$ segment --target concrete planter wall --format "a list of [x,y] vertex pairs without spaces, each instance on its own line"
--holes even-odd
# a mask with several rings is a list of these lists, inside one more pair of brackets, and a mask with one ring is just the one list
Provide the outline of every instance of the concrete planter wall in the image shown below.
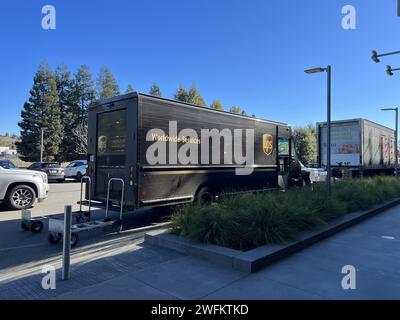
[[149,244],[171,249],[186,254],[206,259],[240,271],[249,273],[254,272],[272,263],[337,233],[366,219],[384,211],[396,205],[400,204],[400,198],[381,205],[378,205],[366,211],[361,211],[344,215],[344,216],[323,227],[301,234],[297,240],[289,243],[279,245],[273,244],[266,245],[244,252],[210,244],[202,244],[194,243],[186,239],[168,233],[168,231],[159,231],[151,232],[145,235],[145,242]]

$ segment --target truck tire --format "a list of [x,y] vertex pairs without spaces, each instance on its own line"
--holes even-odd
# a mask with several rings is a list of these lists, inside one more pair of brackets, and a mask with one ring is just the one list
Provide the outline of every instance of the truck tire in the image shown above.
[[30,208],[33,204],[36,198],[35,192],[30,186],[26,185],[17,185],[8,191],[5,199],[5,203],[8,208],[12,210],[18,210]]
[[71,233],[71,246],[72,248],[76,246],[79,240],[79,237],[77,233]]
[[48,235],[48,242],[52,244],[56,244],[60,242],[61,241],[61,237],[58,235],[54,235],[50,233]]
[[195,202],[196,204],[201,205],[206,205],[211,204],[211,202],[213,201],[214,193],[213,191],[210,187],[206,186],[205,186],[200,188],[196,195]]

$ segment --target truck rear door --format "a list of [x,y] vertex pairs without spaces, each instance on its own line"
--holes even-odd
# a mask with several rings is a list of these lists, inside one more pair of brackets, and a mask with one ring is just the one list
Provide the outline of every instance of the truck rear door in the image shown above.
[[[96,149],[95,198],[100,199],[106,199],[108,182],[112,178],[122,178],[126,184],[127,168],[127,109],[119,109],[97,114],[97,124],[96,141],[97,145]],[[110,199],[116,201],[120,200],[122,187],[120,182],[113,182],[110,189]]]

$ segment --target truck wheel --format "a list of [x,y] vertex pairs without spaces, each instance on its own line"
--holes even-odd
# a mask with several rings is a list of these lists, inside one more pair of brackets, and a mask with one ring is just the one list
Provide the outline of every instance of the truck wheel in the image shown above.
[[71,247],[75,247],[77,244],[79,240],[79,237],[77,233],[71,233]]
[[48,242],[52,244],[56,244],[60,242],[61,238],[59,235],[54,235],[50,233],[49,232],[48,238]]
[[40,221],[35,221],[31,223],[30,229],[32,233],[39,233],[43,228],[43,223]]
[[7,194],[5,199],[5,203],[8,208],[12,210],[18,210],[30,208],[34,202],[36,197],[35,192],[30,186],[24,185],[20,185],[13,187]]
[[214,195],[212,190],[210,187],[204,186],[206,187],[202,187],[198,192],[196,196],[195,202],[199,205],[207,205],[211,203]]

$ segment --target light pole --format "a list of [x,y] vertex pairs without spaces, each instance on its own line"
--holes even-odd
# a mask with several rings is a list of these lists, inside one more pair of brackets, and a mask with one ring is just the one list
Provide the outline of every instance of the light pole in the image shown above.
[[325,68],[321,68],[323,67],[309,69],[305,70],[305,73],[310,74],[325,72],[327,73],[327,166],[326,164],[327,170],[327,192],[330,196],[331,190],[331,66],[329,65]]
[[380,110],[385,111],[395,111],[395,175],[397,178],[398,174],[397,170],[398,168],[398,107],[394,108],[384,108]]
[[43,162],[43,157],[44,141],[44,130],[45,129],[41,128],[41,141],[40,156],[40,162]]

